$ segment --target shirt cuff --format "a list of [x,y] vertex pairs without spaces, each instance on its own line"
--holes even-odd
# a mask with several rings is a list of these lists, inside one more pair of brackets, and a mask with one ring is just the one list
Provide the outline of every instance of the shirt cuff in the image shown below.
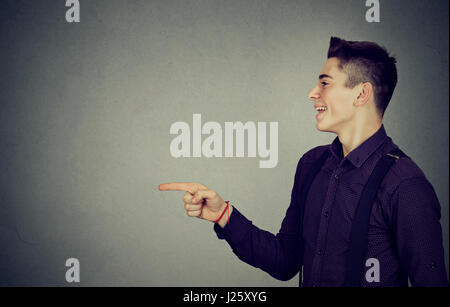
[[246,235],[251,229],[253,226],[252,222],[244,216],[233,206],[233,210],[231,214],[228,222],[223,229],[218,224],[214,224],[214,229],[219,239],[224,239],[232,243],[237,244],[242,241]]

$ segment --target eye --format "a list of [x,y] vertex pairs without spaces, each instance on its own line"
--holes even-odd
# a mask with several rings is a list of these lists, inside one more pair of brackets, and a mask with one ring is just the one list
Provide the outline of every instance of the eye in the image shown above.
[[324,86],[328,85],[328,83],[324,81],[321,82],[322,86],[326,87]]

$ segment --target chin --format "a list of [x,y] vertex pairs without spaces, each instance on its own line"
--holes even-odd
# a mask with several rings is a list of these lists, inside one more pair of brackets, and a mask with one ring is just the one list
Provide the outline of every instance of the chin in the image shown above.
[[323,131],[324,132],[328,130],[324,129],[324,127],[318,123],[316,123],[316,129],[319,131]]
[[335,132],[329,127],[328,127],[321,125],[318,123],[316,123],[316,128],[318,131],[325,132]]

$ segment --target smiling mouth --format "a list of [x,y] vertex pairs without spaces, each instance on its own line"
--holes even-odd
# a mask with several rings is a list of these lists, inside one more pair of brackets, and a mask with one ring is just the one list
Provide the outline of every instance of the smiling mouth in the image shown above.
[[316,111],[320,113],[318,114],[322,113],[327,110],[327,107],[323,106],[322,107],[318,107],[317,106]]

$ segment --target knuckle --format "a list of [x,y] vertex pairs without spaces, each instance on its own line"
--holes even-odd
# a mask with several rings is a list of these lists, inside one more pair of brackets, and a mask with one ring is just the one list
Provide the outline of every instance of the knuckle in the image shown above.
[[192,197],[190,193],[186,192],[183,197],[183,199],[185,202],[189,202],[190,201]]

